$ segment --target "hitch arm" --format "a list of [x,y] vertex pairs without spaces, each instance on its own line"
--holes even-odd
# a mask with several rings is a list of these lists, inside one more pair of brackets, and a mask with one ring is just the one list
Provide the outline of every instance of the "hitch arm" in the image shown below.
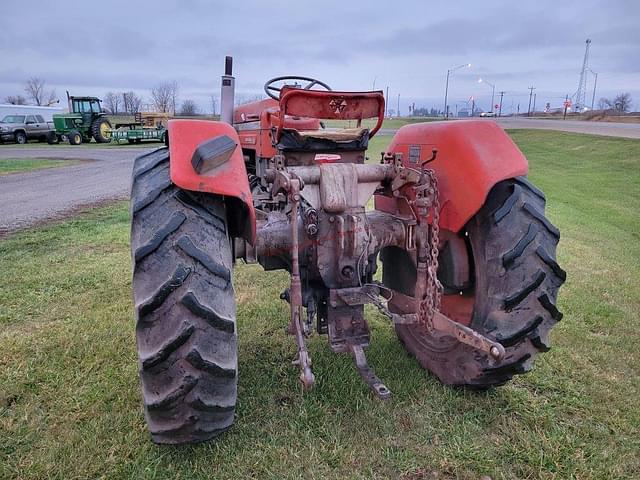
[[299,192],[301,187],[299,179],[288,179],[289,193],[290,199],[292,203],[292,212],[291,227],[292,243],[291,247],[292,261],[290,296],[291,320],[290,331],[294,334],[298,350],[298,354],[295,363],[297,363],[300,370],[300,379],[305,390],[311,389],[316,381],[311,369],[311,360],[304,339],[304,335],[302,323],[302,299],[301,286],[298,257],[299,253],[298,232],[298,214],[300,198]]
[[[505,349],[501,344],[492,340],[470,328],[455,321],[446,316],[439,311],[436,311],[433,316],[432,324],[428,327],[431,331],[448,335],[453,337],[461,343],[467,344],[477,350],[487,354],[497,361],[503,360],[505,353]],[[397,314],[390,314],[394,324],[413,324],[420,323],[417,314],[407,314],[403,315]]]
[[433,330],[447,334],[454,337],[460,342],[468,345],[482,352],[487,353],[496,360],[501,360],[505,354],[505,348],[499,343],[493,341],[470,328],[452,320],[437,310],[433,317]]

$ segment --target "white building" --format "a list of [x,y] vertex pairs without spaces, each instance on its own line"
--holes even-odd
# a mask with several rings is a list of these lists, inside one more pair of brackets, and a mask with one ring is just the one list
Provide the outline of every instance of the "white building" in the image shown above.
[[41,115],[46,121],[51,122],[53,114],[68,112],[68,108],[58,107],[60,106],[52,107],[22,105],[4,104],[0,104],[0,121],[7,115],[17,114],[28,115]]

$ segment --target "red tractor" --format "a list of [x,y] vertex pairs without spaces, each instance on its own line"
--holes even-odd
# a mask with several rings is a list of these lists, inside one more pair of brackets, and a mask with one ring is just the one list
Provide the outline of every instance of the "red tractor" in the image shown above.
[[[370,139],[381,129],[384,113],[383,92],[335,92],[318,79],[280,76],[264,85],[269,99],[233,108],[234,80],[229,56],[222,82],[222,121],[174,120],[169,123],[170,146],[137,158],[133,169],[131,242],[134,267],[133,284],[141,380],[147,423],[154,442],[175,444],[205,441],[228,429],[234,420],[238,378],[236,316],[232,269],[236,259],[261,264],[265,270],[286,269],[292,281],[280,297],[291,305],[288,331],[295,338],[300,379],[305,389],[313,387],[314,377],[305,340],[314,331],[327,335],[331,350],[351,354],[360,375],[378,397],[385,400],[392,394],[367,363],[364,350],[371,338],[363,307],[370,302],[391,321],[401,342],[420,364],[446,384],[481,389],[497,386],[530,369],[537,354],[549,350],[549,331],[562,316],[556,307],[557,291],[567,276],[554,259],[560,231],[544,216],[545,195],[527,180],[528,161],[497,123],[481,121],[431,122],[400,127],[378,163],[368,163],[365,154]],[[328,129],[320,122],[325,119],[356,121],[357,129]],[[378,118],[373,129],[363,128],[363,119]],[[366,209],[372,197],[374,209]]]

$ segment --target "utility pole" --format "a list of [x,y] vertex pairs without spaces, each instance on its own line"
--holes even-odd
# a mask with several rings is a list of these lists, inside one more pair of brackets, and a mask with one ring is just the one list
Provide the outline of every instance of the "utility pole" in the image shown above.
[[501,91],[499,92],[500,96],[500,100],[498,116],[499,118],[501,115],[503,101],[503,97],[506,92],[505,91]]
[[536,105],[536,98],[537,94],[534,93],[533,100],[533,114],[535,117]]
[[447,104],[448,94],[448,88],[450,72],[452,70],[448,69],[450,70],[447,70],[446,81],[445,91],[444,104],[444,119],[448,121],[448,108]]
[[448,92],[449,78],[451,73],[461,68],[465,67],[470,68],[472,64],[468,63],[470,64],[463,64],[453,68],[447,70],[445,90],[444,105],[444,119],[447,120],[449,115],[448,114],[448,104],[447,106]]
[[569,98],[568,93],[565,98],[564,106],[564,110],[563,119],[564,121],[566,118],[567,111],[568,105],[568,100]]
[[398,93],[397,102],[397,117],[400,117],[400,93]]
[[389,86],[387,86],[386,89],[385,110],[385,117],[387,117],[388,106],[389,96]]
[[533,94],[533,90],[535,90],[535,87],[531,86],[532,87],[528,87],[528,88],[530,91],[529,101],[528,108],[527,116],[530,116],[531,108],[531,103]]

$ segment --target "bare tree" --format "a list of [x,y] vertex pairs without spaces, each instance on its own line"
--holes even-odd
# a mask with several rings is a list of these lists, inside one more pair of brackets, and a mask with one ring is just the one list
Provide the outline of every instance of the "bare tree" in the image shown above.
[[178,86],[176,81],[164,82],[155,86],[151,92],[152,97],[155,107],[158,112],[168,113],[171,112],[175,115]]
[[186,99],[182,104],[180,110],[180,115],[187,116],[193,116],[197,114],[198,113],[198,109],[194,101],[189,99]]
[[616,111],[620,113],[624,113],[628,112],[631,108],[632,100],[631,95],[627,92],[621,93],[616,96],[612,102],[614,107]]
[[608,99],[603,97],[599,99],[598,104],[599,110],[605,111],[606,110],[610,109],[612,105],[611,106],[611,101]]
[[253,94],[249,95],[241,94],[237,94],[235,100],[235,105],[237,106],[246,104],[263,100],[265,98],[264,95],[260,94]]
[[5,98],[5,103],[16,105],[26,105],[27,103],[26,98],[21,95],[10,95]]
[[137,113],[141,110],[142,102],[142,98],[136,94],[132,91],[122,93],[122,97],[123,109],[126,113],[133,114]]
[[212,110],[212,114],[215,116],[217,111],[218,99],[219,98],[215,95],[212,95],[210,99],[211,101]]
[[104,97],[103,102],[105,106],[111,113],[115,114],[119,113],[121,105],[122,100],[119,94],[110,91],[106,93]]
[[45,81],[38,77],[31,77],[26,81],[24,90],[37,106],[44,105],[48,105],[52,103],[56,100],[55,90],[50,90],[47,94],[45,91]]

